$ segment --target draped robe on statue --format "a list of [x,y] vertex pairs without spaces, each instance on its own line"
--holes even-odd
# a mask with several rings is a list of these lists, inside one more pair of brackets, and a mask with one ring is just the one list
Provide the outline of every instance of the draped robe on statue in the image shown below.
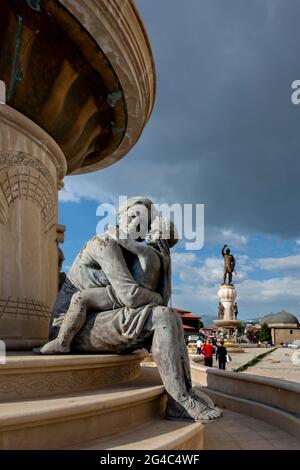
[[[169,248],[165,241],[160,242],[163,249],[159,252],[150,246],[146,248],[149,252],[147,269],[142,272],[137,256],[122,248],[118,242],[107,234],[99,236],[94,236],[86,245],[76,258],[68,274],[68,278],[75,287],[75,292],[94,287],[105,287],[113,305],[113,309],[103,312],[89,312],[85,324],[74,339],[71,346],[73,350],[80,352],[114,352],[119,353],[131,351],[150,344],[153,332],[152,317],[152,310],[158,303],[153,302],[154,294],[150,289],[155,290],[160,294],[161,298],[160,304],[166,306],[170,298],[171,286],[171,265]],[[157,269],[158,282],[155,287],[147,284],[147,273],[152,269]],[[66,310],[59,312],[58,308],[54,308],[54,324],[59,324],[58,318],[63,317]],[[159,263],[153,259],[158,256]],[[146,284],[148,288],[141,286]],[[72,296],[70,291],[70,301]],[[153,279],[153,270],[151,278]]]

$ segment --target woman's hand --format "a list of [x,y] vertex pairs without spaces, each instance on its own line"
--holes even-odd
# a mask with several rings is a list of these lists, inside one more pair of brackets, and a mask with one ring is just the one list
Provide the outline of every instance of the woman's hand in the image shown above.
[[152,236],[149,232],[146,236],[145,240],[147,244],[151,244],[152,242]]

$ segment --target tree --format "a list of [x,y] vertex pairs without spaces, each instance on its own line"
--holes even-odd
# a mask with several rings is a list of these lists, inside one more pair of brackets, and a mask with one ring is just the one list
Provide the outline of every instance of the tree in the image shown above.
[[249,328],[247,331],[246,336],[249,341],[253,343],[257,343],[258,341],[258,331],[253,328]]
[[265,324],[265,323],[261,325],[261,328],[260,328],[258,337],[261,342],[270,342],[271,340],[271,331],[267,324]]
[[200,320],[198,320],[198,330],[202,329],[204,326],[203,322]]

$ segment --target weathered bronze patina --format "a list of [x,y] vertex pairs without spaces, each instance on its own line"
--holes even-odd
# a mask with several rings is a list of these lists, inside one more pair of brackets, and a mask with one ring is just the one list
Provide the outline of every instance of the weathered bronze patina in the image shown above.
[[104,53],[94,40],[80,24],[58,1],[52,0],[3,0],[1,4],[0,27],[0,79],[6,83],[7,97],[7,104],[24,114],[48,132],[63,150],[67,160],[69,174],[80,168],[84,168],[109,156],[118,146],[125,134],[127,115],[123,94],[118,78]]
[[223,248],[222,249],[221,253],[224,259],[224,273],[223,284],[226,284],[226,279],[228,274],[228,285],[232,285],[232,273],[235,272],[235,259],[227,245],[225,244]]

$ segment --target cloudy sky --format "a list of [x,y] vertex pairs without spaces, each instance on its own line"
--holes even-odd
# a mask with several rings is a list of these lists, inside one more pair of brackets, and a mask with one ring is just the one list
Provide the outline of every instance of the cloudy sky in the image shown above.
[[250,318],[285,309],[300,317],[300,220],[299,213],[300,185],[300,107],[291,103],[292,82],[300,78],[300,26],[300,0],[145,0],[136,0],[137,5],[144,20],[153,49],[157,71],[157,96],[153,114],[138,144],[121,162],[100,172],[66,179],[66,188],[60,193],[60,222],[68,226],[64,247],[67,268],[85,240],[94,234],[98,221],[96,210],[99,203],[116,201],[120,193],[129,196],[144,194],[159,202],[205,204],[205,242],[202,250],[186,251],[182,242],[173,251],[173,305],[205,315],[216,315],[218,299],[216,293],[222,277],[222,262],[220,251],[223,243],[228,243],[236,256],[238,275],[235,279],[241,318]]

